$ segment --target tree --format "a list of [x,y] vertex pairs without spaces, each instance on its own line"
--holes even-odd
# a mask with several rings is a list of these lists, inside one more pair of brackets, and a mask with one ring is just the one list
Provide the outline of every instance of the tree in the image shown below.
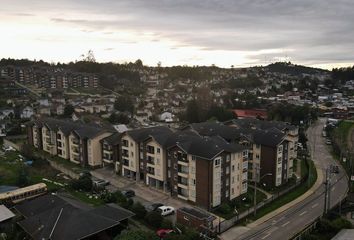
[[84,59],[81,59],[86,62],[96,62],[95,56],[94,55],[93,50],[89,50],[86,55],[84,54],[83,54],[80,56]]
[[147,212],[145,208],[140,202],[138,202],[134,203],[131,207],[131,211],[135,213],[136,215],[134,216],[138,219],[143,219],[145,216]]
[[119,111],[121,112],[125,112],[126,111],[131,113],[132,114],[134,110],[134,107],[133,102],[130,97],[124,96],[119,96],[114,105],[114,108]]
[[161,226],[163,219],[163,218],[160,213],[155,211],[151,211],[150,213],[149,211],[145,217],[145,221],[151,226],[155,228],[159,228]]
[[187,106],[185,116],[186,121],[188,121],[190,123],[194,123],[201,122],[200,111],[200,109],[196,100],[194,99],[187,103]]
[[17,180],[16,185],[20,187],[24,187],[29,185],[30,181],[29,175],[27,171],[23,166],[19,171]]
[[88,192],[92,190],[93,185],[91,177],[88,175],[83,175],[78,179],[74,179],[70,182],[70,186],[75,190],[81,190],[86,191]]
[[125,115],[127,114],[121,113],[113,113],[109,116],[108,120],[110,123],[115,124],[128,124],[130,121],[129,116]]
[[124,230],[121,234],[115,237],[114,240],[147,240],[145,239],[154,240],[159,240],[159,239],[155,233],[151,231],[135,230]]
[[69,104],[65,106],[63,116],[68,117],[70,117],[74,112],[74,107],[70,104]]

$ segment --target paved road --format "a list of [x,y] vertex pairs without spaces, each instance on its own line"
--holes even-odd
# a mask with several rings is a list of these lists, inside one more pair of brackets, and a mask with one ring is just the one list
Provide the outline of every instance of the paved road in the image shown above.
[[[232,239],[249,240],[265,240],[269,239],[274,240],[282,240],[290,238],[322,214],[324,209],[324,184],[319,184],[317,188],[307,197],[295,205],[276,215],[265,222],[258,225],[248,230],[243,229],[238,236],[230,234],[234,230],[231,229],[221,236],[226,240]],[[330,153],[327,145],[325,145],[325,139],[321,135],[322,130],[324,123],[324,119],[321,119],[313,126],[308,131],[308,137],[314,161],[320,178],[325,175],[325,169],[331,164],[336,164]],[[330,198],[331,207],[336,204],[346,195],[347,187],[347,178],[343,169],[340,169],[340,173],[336,175],[332,175],[332,184]]]

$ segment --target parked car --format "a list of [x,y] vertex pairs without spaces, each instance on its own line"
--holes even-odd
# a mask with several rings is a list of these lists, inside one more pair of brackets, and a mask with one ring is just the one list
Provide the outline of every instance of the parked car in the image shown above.
[[171,234],[176,234],[174,230],[172,229],[158,229],[156,232],[157,236],[161,239],[165,238],[166,237]]
[[162,207],[158,207],[158,210],[161,214],[163,216],[171,215],[175,213],[175,209],[173,207],[169,206],[160,206]]
[[155,211],[160,207],[165,205],[161,203],[154,203],[150,205],[148,205],[145,207],[147,211]]
[[132,190],[125,190],[121,192],[125,197],[130,198],[131,198],[135,196],[135,192]]

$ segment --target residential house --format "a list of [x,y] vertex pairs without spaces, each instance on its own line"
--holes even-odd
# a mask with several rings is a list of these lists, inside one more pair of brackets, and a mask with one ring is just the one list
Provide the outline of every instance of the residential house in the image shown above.
[[32,107],[28,106],[27,106],[23,108],[20,113],[20,118],[23,119],[29,119],[34,115],[34,111]]

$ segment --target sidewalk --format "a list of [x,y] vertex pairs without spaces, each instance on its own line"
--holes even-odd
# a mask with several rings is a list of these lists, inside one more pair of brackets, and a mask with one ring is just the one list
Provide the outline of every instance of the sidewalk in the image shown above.
[[288,209],[307,198],[309,196],[313,194],[320,186],[323,182],[323,175],[322,171],[318,171],[318,169],[316,166],[317,175],[317,179],[315,183],[310,189],[300,196],[294,200],[286,204],[272,212],[266,215],[247,225],[247,227],[253,228],[254,227],[267,221],[277,215]]

